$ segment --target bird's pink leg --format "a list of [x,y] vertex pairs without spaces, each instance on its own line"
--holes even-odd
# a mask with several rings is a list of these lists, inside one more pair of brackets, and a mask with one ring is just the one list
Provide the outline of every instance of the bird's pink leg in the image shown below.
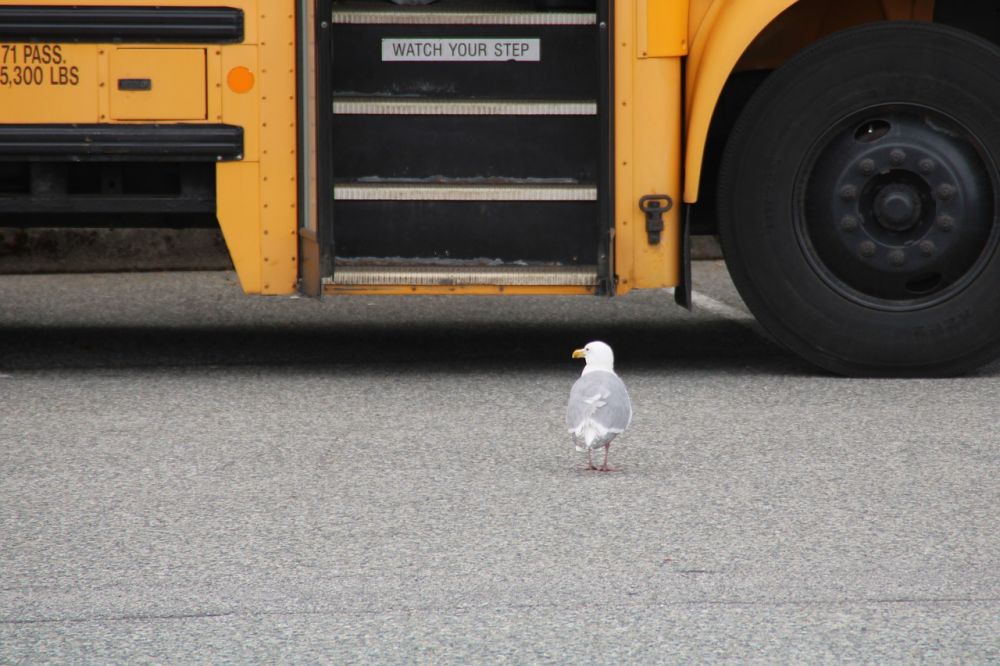
[[604,447],[605,449],[604,459],[603,463],[601,467],[597,468],[600,471],[608,472],[615,471],[614,469],[608,466],[608,455],[610,447],[610,443]]
[[588,465],[587,469],[590,470],[597,470],[598,468],[593,465],[591,455],[592,457],[592,449],[588,448],[587,450],[588,456]]

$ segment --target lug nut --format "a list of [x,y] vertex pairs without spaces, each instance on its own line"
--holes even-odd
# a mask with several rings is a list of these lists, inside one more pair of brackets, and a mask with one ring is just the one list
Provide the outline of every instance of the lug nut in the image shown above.
[[853,185],[848,184],[842,187],[840,191],[840,197],[845,200],[852,200],[856,198],[858,193],[857,188]]
[[842,230],[846,232],[850,232],[855,230],[859,227],[859,223],[857,218],[851,215],[847,215],[842,218],[840,222],[840,226]]
[[862,174],[867,176],[872,175],[875,171],[875,161],[869,158],[861,160],[859,164],[859,169]]
[[932,256],[936,250],[936,246],[932,241],[928,240],[922,240],[918,245],[919,250],[923,256],[928,257]]
[[925,159],[921,159],[918,165],[919,170],[922,174],[927,175],[931,174],[934,170],[936,165],[932,159],[928,158],[923,158]]
[[888,255],[888,259],[890,263],[894,266],[901,266],[905,263],[906,259],[905,253],[901,250],[892,250]]
[[939,228],[943,231],[947,232],[952,230],[955,226],[955,222],[954,218],[948,215],[941,215],[936,219],[936,223]]
[[941,185],[936,189],[935,193],[940,200],[945,201],[949,200],[956,194],[956,188],[952,185],[946,183]]
[[899,166],[903,164],[906,158],[906,153],[902,150],[897,148],[892,150],[889,155],[889,160],[891,165],[895,166]]
[[862,257],[870,257],[874,255],[876,251],[876,246],[874,242],[870,241],[864,241],[858,245],[858,250]]

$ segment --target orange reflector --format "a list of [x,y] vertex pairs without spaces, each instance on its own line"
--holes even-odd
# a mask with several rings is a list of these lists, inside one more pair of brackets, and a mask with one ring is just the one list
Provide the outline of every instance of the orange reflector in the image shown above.
[[227,77],[227,83],[230,89],[237,93],[245,93],[251,90],[254,86],[255,78],[252,72],[247,67],[239,66],[229,70]]

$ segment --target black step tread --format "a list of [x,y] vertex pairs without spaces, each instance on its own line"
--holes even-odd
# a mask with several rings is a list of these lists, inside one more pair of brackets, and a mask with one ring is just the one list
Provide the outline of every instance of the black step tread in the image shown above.
[[333,102],[334,115],[352,115],[469,116],[597,116],[598,106],[596,100],[565,100],[493,99],[444,99],[380,96],[363,97],[344,95],[336,95]]
[[333,170],[335,179],[355,179],[378,177],[387,179],[466,178],[485,179],[558,179],[571,182],[596,182],[599,151],[599,124],[597,116],[336,116],[332,126]]
[[335,253],[341,257],[413,257],[445,259],[477,259],[486,257],[506,263],[521,262],[541,262],[571,265],[596,265],[599,234],[599,210],[597,201],[442,201],[398,200],[385,201],[335,200],[333,206]]
[[383,179],[374,179],[366,181],[337,182],[334,187],[334,199],[340,201],[367,201],[484,202],[580,202],[597,201],[597,185],[547,180],[515,181],[507,179],[487,179],[471,182],[467,179],[446,181],[436,180],[387,181]]

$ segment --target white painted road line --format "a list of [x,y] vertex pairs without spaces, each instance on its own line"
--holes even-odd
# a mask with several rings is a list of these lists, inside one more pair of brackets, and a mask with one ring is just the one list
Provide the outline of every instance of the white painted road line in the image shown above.
[[[692,291],[692,305],[696,308],[704,310],[730,320],[747,323],[756,322],[752,314],[747,310],[730,305],[697,291]],[[672,296],[675,294],[675,288],[667,288],[664,290]]]
[[697,307],[731,320],[746,322],[755,322],[756,320],[750,312],[741,308],[735,307],[713,298],[707,295],[697,291],[692,291],[692,304]]

